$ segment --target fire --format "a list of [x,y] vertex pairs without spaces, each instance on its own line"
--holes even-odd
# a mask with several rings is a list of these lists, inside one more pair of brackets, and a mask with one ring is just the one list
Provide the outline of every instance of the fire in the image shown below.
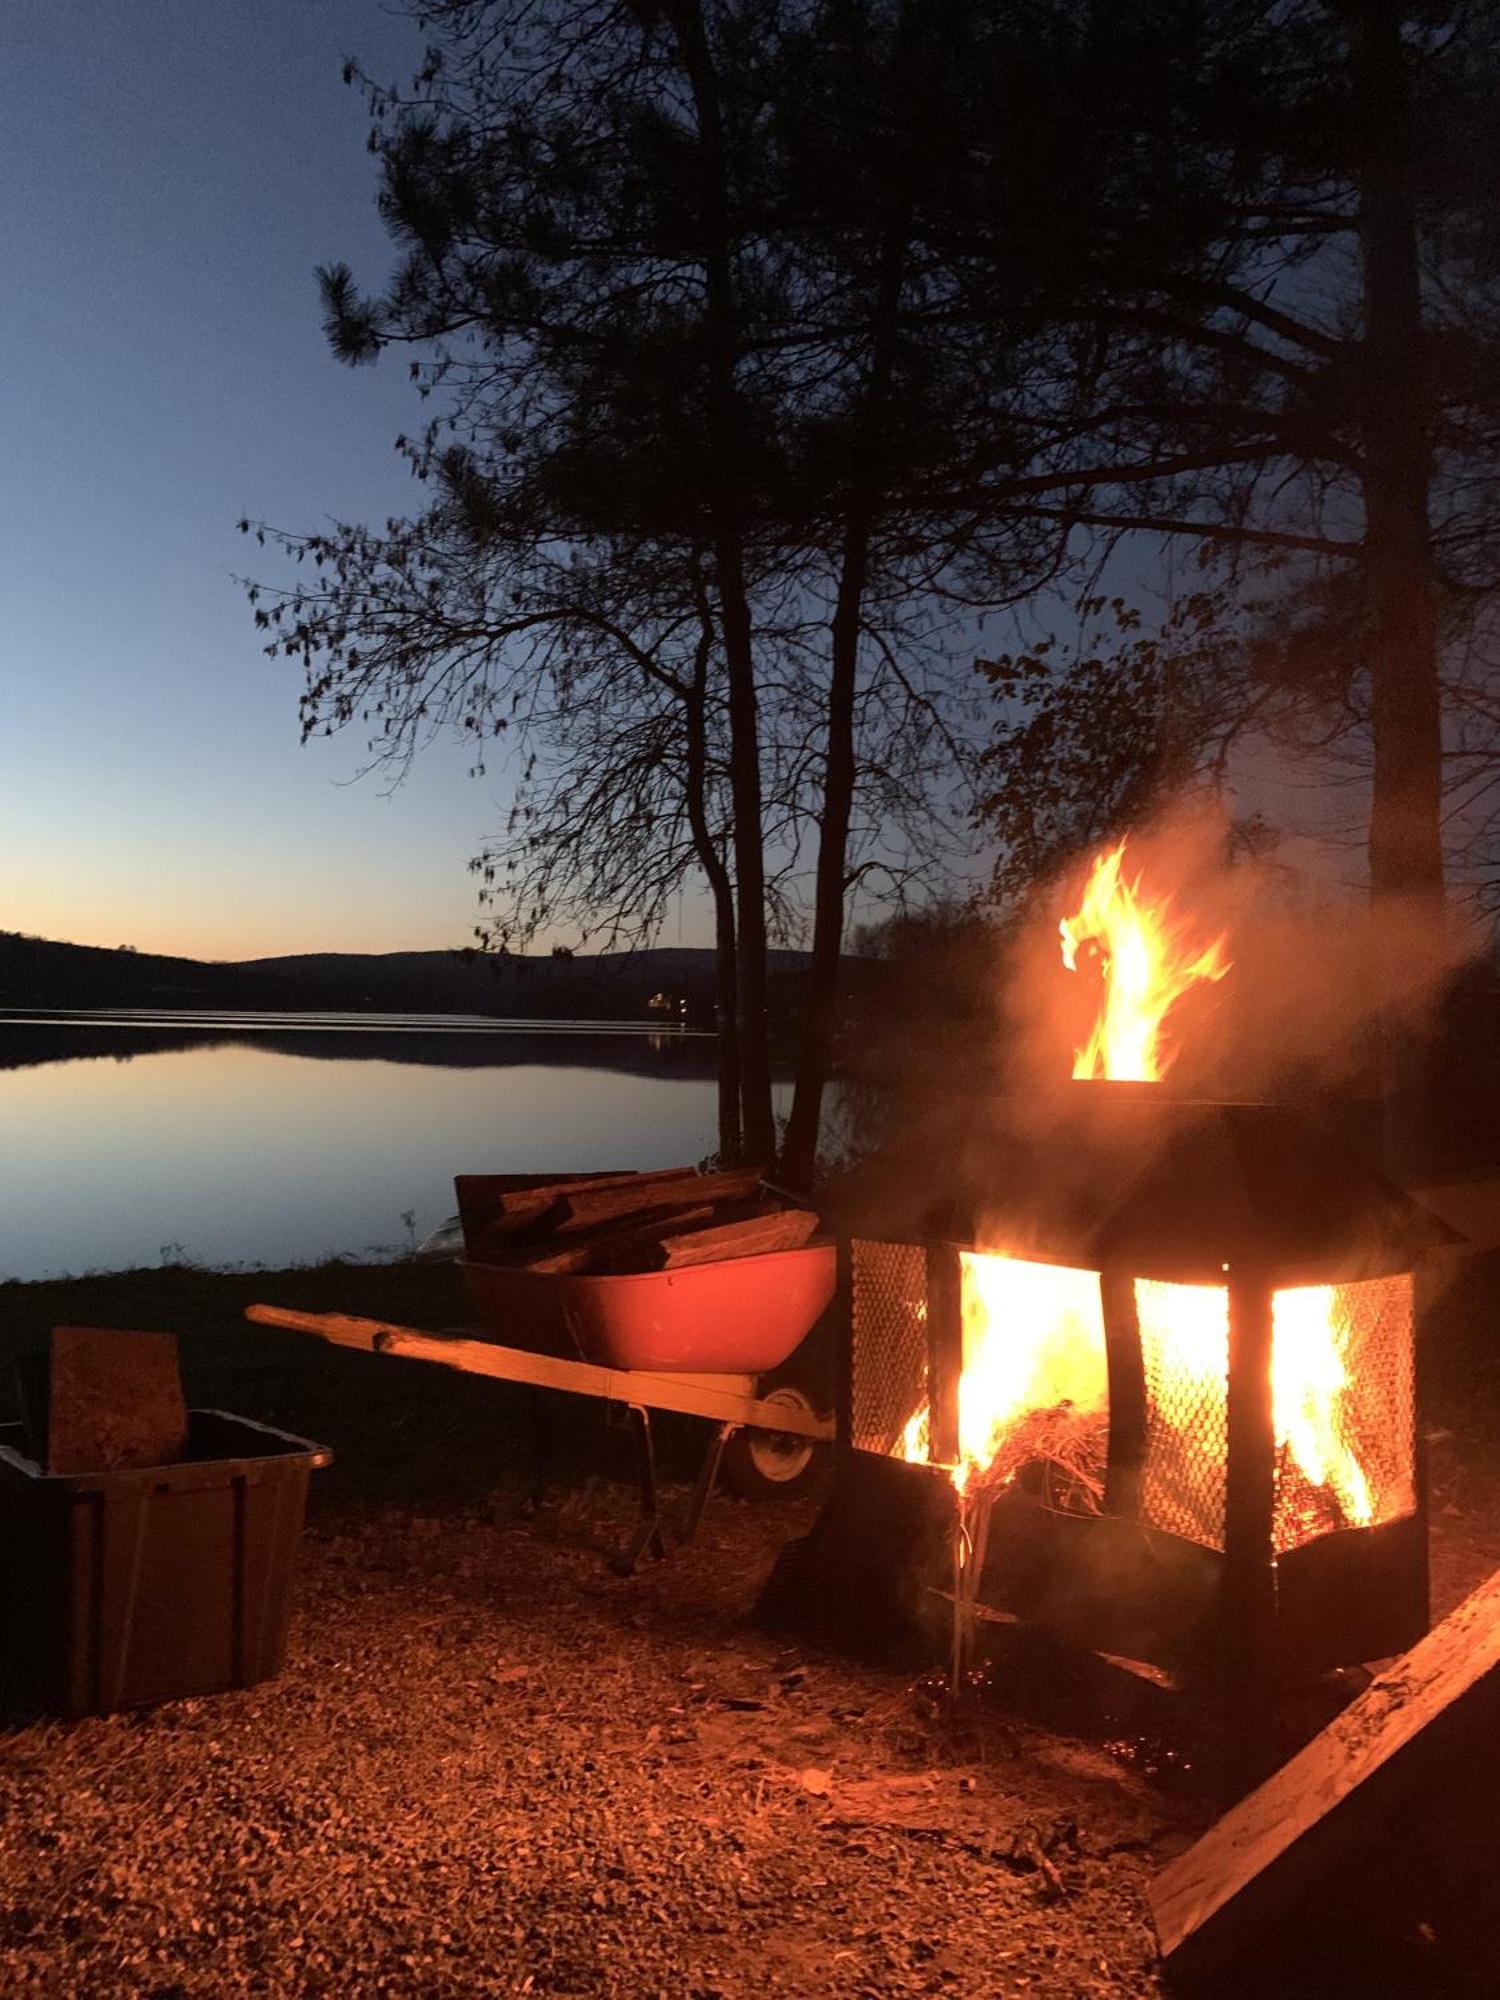
[[1273,1417],[1278,1446],[1288,1451],[1311,1485],[1334,1495],[1344,1525],[1368,1525],[1375,1517],[1368,1479],[1344,1435],[1351,1385],[1346,1358],[1347,1333],[1335,1312],[1335,1287],[1326,1285],[1278,1291],[1272,1298],[1272,1371]]
[[1087,1044],[1075,1053],[1073,1077],[1159,1081],[1173,1058],[1162,1042],[1166,1015],[1194,982],[1221,980],[1230,968],[1222,935],[1200,950],[1188,942],[1188,925],[1173,920],[1170,896],[1147,902],[1141,891],[1141,878],[1124,879],[1125,840],[1095,859],[1078,912],[1060,922],[1063,959],[1069,970],[1077,970],[1080,953],[1091,943],[1097,949],[1103,977],[1103,994],[1098,1018]]
[[[1098,1272],[1050,1265],[994,1251],[961,1254],[962,1365],[957,1395],[958,1457],[949,1474],[960,1494],[1005,1486],[1028,1469],[1063,1470],[1070,1493],[1100,1502],[1107,1444],[1108,1374],[1100,1278]],[[1271,1396],[1277,1459],[1276,1539],[1281,1549],[1329,1528],[1368,1525],[1378,1515],[1370,1478],[1357,1455],[1358,1411],[1350,1372],[1351,1306],[1344,1288],[1320,1284],[1279,1290],[1272,1297]],[[1195,982],[1221,980],[1230,969],[1224,935],[1202,944],[1165,895],[1150,902],[1124,872],[1124,839],[1093,863],[1078,912],[1060,922],[1064,962],[1073,971],[1086,947],[1095,947],[1104,979],[1098,1021],[1073,1066],[1074,1077],[1157,1081],[1173,1060],[1162,1034],[1172,1007]],[[1135,1299],[1152,1416],[1148,1450],[1162,1485],[1160,1524],[1214,1543],[1223,1534],[1222,1495],[1198,1469],[1214,1435],[1225,1436],[1229,1366],[1229,1287],[1136,1280]],[[925,1401],[912,1413],[894,1450],[904,1460],[931,1461],[931,1414]]]
[[[959,1457],[950,1474],[960,1494],[981,1478],[1004,1486],[1029,1462],[1053,1458],[1077,1478],[1080,1462],[1102,1457],[1107,1408],[1107,1364],[1098,1274],[990,1253],[963,1252],[962,1267],[963,1366],[958,1391]],[[1348,1324],[1336,1286],[1286,1288],[1272,1295],[1272,1388],[1274,1435],[1282,1471],[1279,1519],[1295,1543],[1300,1525],[1360,1527],[1376,1519],[1375,1497],[1353,1444],[1353,1388],[1348,1365]],[[1194,1417],[1224,1408],[1228,1370],[1228,1289],[1137,1280],[1136,1292],[1147,1352],[1160,1452],[1177,1412],[1185,1452],[1203,1449],[1190,1433]],[[929,1462],[930,1414],[925,1401],[908,1420],[895,1454],[908,1461]],[[1199,1530],[1211,1540],[1223,1527],[1205,1519]],[[1296,1487],[1288,1486],[1286,1467],[1301,1475]]]
[[[1281,1289],[1273,1294],[1271,1379],[1273,1426],[1279,1460],[1296,1468],[1329,1517],[1325,1525],[1360,1526],[1373,1522],[1376,1512],[1369,1481],[1351,1442],[1353,1390],[1348,1364],[1348,1325],[1333,1285]],[[1149,1327],[1148,1364],[1154,1404],[1164,1418],[1174,1411],[1222,1409],[1228,1380],[1229,1293],[1223,1287],[1168,1284],[1137,1280],[1138,1310],[1143,1329]]]
[[[1046,1416],[1053,1432],[1092,1426],[1102,1431],[1107,1403],[1107,1377],[1101,1297],[1096,1273],[1028,1261],[997,1253],[963,1252],[961,1258],[963,1362],[958,1391],[959,1458],[952,1470],[954,1485],[963,1493],[972,1479],[1000,1469],[1001,1482],[1021,1467],[1022,1458],[1009,1465],[1023,1428]],[[925,1463],[930,1457],[928,1405],[923,1402],[906,1425],[896,1455]]]
[[1090,1272],[981,1253],[962,1254],[963,1365],[958,1398],[960,1465],[977,1472],[990,1469],[1016,1422],[1033,1412],[1067,1408],[1080,1416],[1105,1413],[1107,1386],[1102,1309],[1098,1279]]

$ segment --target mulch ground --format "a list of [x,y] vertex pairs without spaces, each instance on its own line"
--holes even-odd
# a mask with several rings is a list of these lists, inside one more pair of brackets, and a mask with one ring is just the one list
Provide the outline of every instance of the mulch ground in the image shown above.
[[[1191,1784],[1164,1784],[1148,1746],[1044,1726],[993,1695],[954,1712],[922,1682],[795,1647],[750,1617],[777,1550],[812,1519],[809,1499],[765,1507],[715,1500],[695,1548],[624,1579],[606,1561],[632,1518],[624,1433],[593,1405],[575,1405],[557,1489],[534,1515],[517,1514],[527,1475],[523,1402],[508,1388],[243,1327],[237,1316],[251,1297],[443,1326],[463,1317],[447,1272],[347,1269],[225,1277],[175,1271],[0,1290],[1,1352],[62,1321],[163,1327],[180,1333],[189,1395],[331,1443],[339,1460],[316,1478],[286,1672],[260,1688],[66,1725],[14,1714],[0,1740],[0,1984],[5,1996],[393,1995],[470,1996],[1032,1995],[1154,1994],[1160,1990],[1143,1888],[1211,1813]],[[1477,1349],[1440,1384],[1435,1420],[1434,1571],[1439,1610],[1500,1562],[1500,1380]],[[696,1427],[681,1423],[663,1437],[667,1472],[686,1479]]]

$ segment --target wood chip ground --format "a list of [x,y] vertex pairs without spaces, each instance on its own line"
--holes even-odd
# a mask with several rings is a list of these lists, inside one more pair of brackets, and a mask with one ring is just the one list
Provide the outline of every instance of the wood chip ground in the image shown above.
[[[562,1492],[533,1519],[509,1518],[523,1473],[523,1412],[515,1393],[416,1364],[341,1353],[239,1325],[248,1298],[452,1325],[458,1294],[434,1300],[432,1273],[342,1271],[217,1278],[186,1272],[0,1290],[7,1342],[63,1318],[178,1331],[190,1395],[331,1442],[340,1462],[317,1482],[286,1674],[255,1690],[68,1726],[14,1718],[0,1738],[0,1964],[8,2000],[198,2000],[331,1994],[453,2000],[528,1994],[740,2000],[740,1996],[1147,1996],[1160,1990],[1144,1895],[1147,1879],[1210,1815],[1165,1793],[1107,1747],[1012,1721],[995,1708],[953,1724],[905,1677],[799,1651],[750,1622],[747,1611],[778,1547],[808,1519],[806,1502],[769,1509],[716,1501],[695,1552],[623,1580],[600,1557],[630,1524],[624,1435],[587,1410],[570,1423]],[[1440,1474],[1436,1494],[1465,1493],[1451,1587],[1500,1557],[1500,1508],[1474,1519],[1480,1486]],[[699,1426],[665,1435],[665,1463],[685,1478]]]

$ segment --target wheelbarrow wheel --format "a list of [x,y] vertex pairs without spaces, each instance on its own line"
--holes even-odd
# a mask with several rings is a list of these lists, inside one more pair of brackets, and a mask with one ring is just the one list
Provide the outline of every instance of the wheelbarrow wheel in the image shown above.
[[[821,1446],[800,1435],[745,1428],[736,1432],[725,1446],[719,1474],[725,1489],[748,1501],[790,1497],[811,1485],[820,1470]],[[762,1400],[810,1415],[816,1413],[816,1405],[805,1390],[789,1382],[765,1391]]]

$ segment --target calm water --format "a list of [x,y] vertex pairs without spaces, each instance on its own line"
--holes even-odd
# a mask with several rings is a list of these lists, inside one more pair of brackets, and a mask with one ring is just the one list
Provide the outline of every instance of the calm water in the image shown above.
[[0,1277],[37,1278],[189,1258],[214,1266],[392,1254],[426,1235],[454,1211],[454,1173],[644,1167],[689,1163],[715,1145],[711,1038],[613,1029],[606,1024],[465,1023],[446,1018],[217,1016],[122,1013],[0,1016]]

